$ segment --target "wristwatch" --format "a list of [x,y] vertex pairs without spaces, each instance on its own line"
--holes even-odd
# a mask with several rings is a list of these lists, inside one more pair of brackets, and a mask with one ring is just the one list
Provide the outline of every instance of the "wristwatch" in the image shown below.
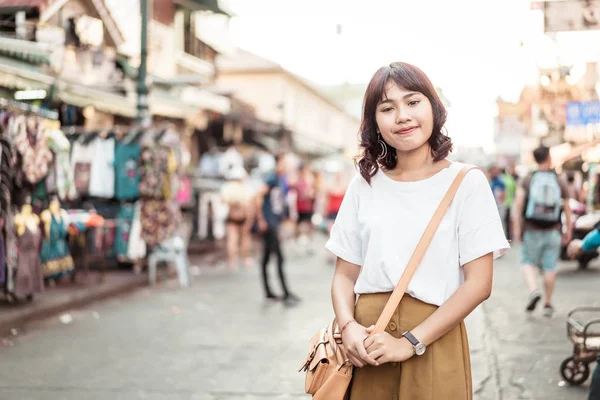
[[427,346],[418,340],[410,331],[407,331],[402,334],[403,338],[404,336],[413,346],[415,355],[420,356],[424,354],[426,350]]

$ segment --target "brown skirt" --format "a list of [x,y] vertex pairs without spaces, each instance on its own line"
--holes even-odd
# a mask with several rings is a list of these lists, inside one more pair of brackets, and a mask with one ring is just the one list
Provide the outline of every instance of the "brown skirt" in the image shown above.
[[[472,400],[472,382],[469,349],[465,324],[461,323],[428,347],[424,355],[416,356],[402,363],[387,363],[377,367],[369,366],[354,369],[350,400],[438,400],[442,399],[461,400]],[[405,294],[386,329],[388,333],[398,339],[404,331],[413,329],[434,312],[438,308]],[[391,293],[360,295],[355,308],[355,319],[363,326],[374,325],[382,311]]]

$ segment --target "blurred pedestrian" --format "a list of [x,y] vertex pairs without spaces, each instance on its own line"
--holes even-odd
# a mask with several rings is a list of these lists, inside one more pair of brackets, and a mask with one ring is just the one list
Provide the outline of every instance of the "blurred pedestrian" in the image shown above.
[[340,208],[347,188],[347,182],[345,182],[344,177],[342,172],[336,172],[333,176],[333,180],[332,184],[328,187],[327,192],[327,205],[326,214],[328,222],[328,233],[330,233],[332,227],[338,214]]
[[506,200],[506,186],[502,177],[500,168],[496,165],[492,165],[488,170],[490,181],[490,185],[495,198],[499,214],[503,222],[504,228],[506,232],[505,220],[506,210],[505,202]]
[[251,185],[246,181],[247,173],[244,168],[240,166],[235,166],[226,173],[228,180],[223,186],[221,190],[221,200],[227,205],[228,211],[226,221],[227,252],[229,269],[232,271],[236,271],[240,262],[240,250],[245,268],[250,268],[253,263],[251,257],[251,229],[254,222],[254,206]]
[[[570,258],[573,259],[579,256],[583,252],[590,252],[597,251],[600,246],[600,224],[597,224],[593,230],[585,236],[584,240],[573,240],[569,245],[567,251]],[[597,359],[596,367],[593,373],[588,400],[600,400],[600,353]]]
[[[333,179],[327,190],[326,197],[326,208],[327,230],[328,236],[330,233],[337,216],[347,189],[347,184],[342,173],[343,172],[337,172],[333,175]],[[329,262],[335,263],[336,257],[334,253],[328,252],[327,258]]]
[[295,193],[297,218],[295,229],[295,238],[300,248],[306,249],[308,254],[311,254],[313,249],[311,247],[314,231],[312,220],[314,215],[316,196],[316,184],[314,176],[309,166],[305,165],[301,165],[298,169],[297,174],[297,178],[293,184],[293,189]]
[[509,240],[511,240],[511,211],[513,206],[514,200],[516,193],[517,185],[515,177],[510,168],[508,169],[503,169],[501,177],[505,187],[505,200],[504,204],[505,208],[504,216],[505,232]]
[[[512,223],[513,227],[513,239],[522,243],[521,250],[521,262],[523,266],[524,278],[529,291],[529,297],[527,301],[526,310],[532,312],[542,297],[541,293],[538,288],[538,269],[543,272],[545,300],[543,313],[547,317],[552,317],[555,311],[552,301],[556,280],[556,269],[561,247],[561,238],[566,243],[570,242],[572,235],[571,210],[568,203],[569,197],[566,185],[558,176],[552,168],[552,163],[549,147],[541,146],[533,152],[538,168],[535,172],[524,178],[518,188],[514,206]],[[564,235],[561,234],[561,210],[565,213],[566,221],[566,229]]]
[[465,165],[451,162],[446,158],[453,147],[451,140],[443,131],[447,112],[433,85],[420,69],[405,63],[393,63],[379,69],[368,85],[365,96],[360,134],[361,155],[358,161],[360,175],[352,179],[340,207],[326,247],[338,257],[332,288],[333,305],[349,361],[355,366],[349,400],[392,399],[442,399],[463,400],[472,399],[472,379],[464,318],[491,294],[494,252],[498,255],[509,249],[495,202],[485,174],[478,170],[468,172],[408,287],[407,293],[393,312],[384,332],[369,336],[399,280],[425,229],[448,189]]
[[268,175],[263,186],[257,194],[256,208],[258,225],[263,237],[262,279],[266,300],[277,300],[280,298],[275,295],[269,283],[268,273],[267,268],[272,254],[276,254],[279,279],[283,292],[283,300],[287,303],[295,303],[301,300],[297,296],[290,292],[286,280],[284,268],[284,257],[281,243],[280,230],[281,224],[283,220],[286,207],[286,198],[282,182],[286,169],[285,158],[285,154],[281,153],[275,157],[276,163],[274,172]]

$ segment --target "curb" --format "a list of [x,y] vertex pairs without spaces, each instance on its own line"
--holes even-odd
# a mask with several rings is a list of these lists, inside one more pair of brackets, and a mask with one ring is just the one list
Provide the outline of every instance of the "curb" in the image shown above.
[[131,292],[148,285],[148,278],[146,274],[141,274],[124,283],[112,285],[99,285],[83,292],[76,292],[62,299],[23,307],[22,312],[18,313],[12,318],[7,318],[0,321],[0,336],[5,335],[13,328],[18,329],[33,321],[49,318],[66,311],[76,308],[80,308],[94,302]]
[[[95,302],[133,292],[141,288],[149,286],[147,271],[143,271],[140,275],[135,275],[128,281],[110,285],[104,284],[89,287],[89,289],[82,292],[75,292],[65,298],[58,300],[23,306],[21,312],[15,313],[14,317],[0,318],[0,337],[10,334],[11,329],[20,329],[27,324],[34,321],[50,318],[67,311],[73,309],[81,308]],[[227,258],[226,254],[222,251],[205,252],[201,254],[190,254],[192,264],[214,264]],[[176,272],[172,270],[167,270],[167,275],[168,279],[176,279]]]

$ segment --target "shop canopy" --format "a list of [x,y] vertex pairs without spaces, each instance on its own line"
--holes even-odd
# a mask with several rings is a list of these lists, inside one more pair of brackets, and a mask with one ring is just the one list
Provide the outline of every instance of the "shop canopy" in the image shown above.
[[0,56],[0,86],[7,87],[12,89],[23,90],[29,89],[36,90],[38,89],[49,90],[55,79],[49,75],[41,68],[24,61],[21,61],[10,58]]
[[229,14],[219,7],[219,0],[174,0],[174,3],[178,5],[187,9],[199,11],[211,11],[215,13],[229,16]]

